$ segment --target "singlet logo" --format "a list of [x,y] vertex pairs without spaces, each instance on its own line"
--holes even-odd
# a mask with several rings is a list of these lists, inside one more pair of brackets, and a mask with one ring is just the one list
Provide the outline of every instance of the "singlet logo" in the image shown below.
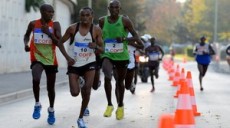
[[91,39],[85,38],[84,41],[91,41]]

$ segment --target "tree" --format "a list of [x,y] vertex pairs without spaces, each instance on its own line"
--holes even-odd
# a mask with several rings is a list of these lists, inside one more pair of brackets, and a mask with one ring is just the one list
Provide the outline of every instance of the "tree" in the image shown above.
[[[139,18],[142,13],[144,9],[143,4],[144,6],[145,0],[140,0],[136,1],[130,0],[120,0],[122,7],[121,14],[125,14],[125,15],[129,16],[129,17],[132,21],[135,27],[139,29],[137,30],[144,29],[144,24],[143,20],[140,20]],[[107,15],[108,11],[108,0],[93,0],[93,2],[92,9],[93,9],[95,13],[94,14],[94,23],[98,24],[98,19],[102,16],[103,16]],[[83,6],[88,6],[88,0],[77,0],[77,4],[78,3],[75,9],[75,13],[73,16],[73,22],[79,21],[78,13],[79,13],[80,8],[85,7]]]
[[145,28],[145,21],[146,19],[144,13],[145,4],[146,0],[120,0],[122,7],[122,9],[121,14],[125,14],[125,15],[129,16],[129,17],[133,23],[134,27],[140,32],[144,30]]
[[[184,8],[183,19],[182,23],[188,32],[187,34],[189,37],[188,39],[193,42],[197,41],[201,35],[205,35],[209,38],[209,42],[213,42],[214,27],[215,7],[215,0],[191,0],[189,1],[188,1]],[[229,0],[218,0],[218,14],[217,12],[218,18],[218,25],[217,29],[218,37],[219,41],[228,41],[230,38],[230,31],[229,33],[230,28],[229,24],[230,20],[230,16],[229,18],[228,13],[230,11],[230,7],[229,9],[230,4]]]
[[206,18],[205,15],[208,9],[206,5],[206,0],[190,0],[186,6],[183,18],[184,18],[183,24],[184,23],[188,31],[188,35],[190,40],[193,42],[197,41],[196,39],[200,37],[202,35],[210,35],[210,31],[208,30],[207,29],[209,25],[209,23],[204,19]]
[[[175,0],[161,0],[157,1],[149,1],[149,12],[146,13],[147,17],[148,15],[148,19],[146,22],[146,33],[150,33],[152,35],[157,37],[161,42],[165,42],[170,43],[174,41],[176,37],[174,36],[173,32],[177,21],[180,13],[179,12],[180,7],[178,3],[177,4]],[[150,6],[151,4],[152,6],[152,7]]]

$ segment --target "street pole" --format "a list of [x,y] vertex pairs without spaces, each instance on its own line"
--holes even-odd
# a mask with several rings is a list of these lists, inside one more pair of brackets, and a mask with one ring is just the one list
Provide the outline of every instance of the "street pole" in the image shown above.
[[219,67],[220,55],[220,44],[218,42],[217,30],[218,28],[218,0],[215,0],[215,8],[214,23],[214,30],[213,41],[215,45],[216,51],[216,58],[215,59]]
[[92,0],[88,0],[88,7],[92,8]]
[[215,0],[215,9],[214,22],[214,38],[213,36],[214,42],[215,42],[219,41],[217,39],[217,35],[218,21],[218,0]]
[[[107,0],[107,8],[109,6],[110,0]],[[107,15],[111,14],[110,13],[108,9],[107,10]]]

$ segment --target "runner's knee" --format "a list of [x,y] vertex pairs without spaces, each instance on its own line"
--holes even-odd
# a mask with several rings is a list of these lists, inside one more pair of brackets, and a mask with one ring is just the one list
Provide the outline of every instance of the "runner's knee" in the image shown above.
[[71,90],[70,92],[73,97],[77,97],[79,95],[80,91]]

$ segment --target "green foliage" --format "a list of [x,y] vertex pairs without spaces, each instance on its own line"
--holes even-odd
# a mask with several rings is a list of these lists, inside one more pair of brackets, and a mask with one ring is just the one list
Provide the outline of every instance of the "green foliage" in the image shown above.
[[187,56],[191,57],[195,56],[193,54],[193,47],[186,47],[186,50],[185,48]]
[[171,43],[175,41],[175,37],[173,33],[174,33],[175,29],[174,29],[178,20],[179,14],[180,16],[180,10],[179,12],[180,7],[178,3],[177,3],[173,0],[155,0],[157,1],[148,0],[145,14],[148,18],[146,21],[146,29],[145,33],[149,33],[152,35],[157,37],[157,39],[162,41],[163,42]]
[[[140,0],[136,1],[130,0],[120,0],[122,9],[121,12],[121,14],[125,14],[125,15],[129,16],[129,17],[133,23],[134,27],[138,29],[138,30],[143,29],[144,29],[144,22],[141,17],[141,19],[137,18],[138,17],[141,15],[144,9],[143,4],[144,6],[143,2],[146,0]],[[98,24],[98,20],[99,18],[108,14],[108,0],[93,0],[92,4],[92,8],[94,11],[94,23]],[[77,0],[77,4],[78,3],[75,9],[75,13],[72,18],[73,18],[73,22],[79,21],[79,12],[82,7],[88,6],[88,0]]]
[[[107,15],[107,5],[108,7],[107,3],[108,5],[107,1],[103,0],[91,0],[93,1],[92,4],[92,8],[94,12],[94,20],[93,22],[97,24],[98,23],[98,19],[102,16]],[[77,4],[78,3],[76,7],[75,8],[75,14],[73,16],[73,22],[78,22],[80,20],[79,17],[79,12],[82,7],[84,7],[88,6],[88,0],[77,0]]]
[[144,30],[145,28],[145,20],[146,20],[144,16],[145,0],[120,0],[122,7],[121,14],[125,14],[125,15],[129,16],[129,17],[133,23],[134,27],[140,32]]
[[26,12],[30,12],[31,7],[35,10],[33,11],[37,11],[38,8],[39,10],[40,4],[41,6],[44,2],[45,4],[44,0],[25,0],[25,8]]
[[207,33],[209,32],[205,32],[207,27],[205,24],[207,24],[204,15],[206,14],[207,10],[208,9],[206,4],[206,0],[192,0],[185,6],[187,7],[184,14],[186,14],[182,17],[184,18],[184,23],[188,32],[189,33],[187,33],[190,38],[189,39],[193,42],[195,42],[197,38],[198,38],[202,35],[205,35],[202,33]]
[[[182,16],[183,16],[182,20],[178,26],[177,27],[176,35],[182,40],[179,41],[183,41],[185,38],[183,37],[187,37],[188,40],[192,42],[197,42],[197,41],[201,35],[205,35],[209,38],[209,42],[213,42],[214,27],[215,9],[216,1],[218,2],[217,7],[218,22],[217,25],[218,40],[219,42],[228,41],[230,38],[229,34],[230,26],[229,27],[230,17],[229,18],[228,13],[230,10],[229,5],[230,7],[230,3],[229,0],[188,0],[184,7],[182,11]],[[177,28],[183,28],[183,30],[187,30],[182,34],[179,34],[182,32]],[[182,38],[179,37],[183,36],[182,37]]]

